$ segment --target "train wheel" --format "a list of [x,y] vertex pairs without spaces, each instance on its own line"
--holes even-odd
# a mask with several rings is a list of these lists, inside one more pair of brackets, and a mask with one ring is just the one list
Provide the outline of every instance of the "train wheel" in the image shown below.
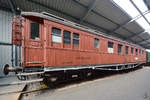
[[49,78],[44,78],[43,81],[46,86],[51,87],[53,88],[54,86],[55,85],[51,82]]
[[51,88],[54,88],[56,86],[58,82],[57,81],[57,77],[45,77],[43,80],[44,84]]

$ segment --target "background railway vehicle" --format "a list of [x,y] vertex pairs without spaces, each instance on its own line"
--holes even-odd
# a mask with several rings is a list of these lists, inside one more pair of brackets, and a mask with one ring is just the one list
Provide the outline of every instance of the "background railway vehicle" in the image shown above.
[[150,64],[150,52],[148,51],[146,51],[146,62],[145,66],[149,66]]
[[42,74],[46,83],[54,82],[60,80],[65,80],[69,78],[75,79],[79,77],[88,77],[92,75],[94,70],[112,70],[116,71],[120,70],[124,70],[136,67],[146,62],[146,54],[145,49],[139,46],[119,39],[111,36],[105,35],[103,33],[78,24],[74,23],[62,18],[49,14],[45,12],[40,13],[32,12],[22,12],[21,16],[13,19],[13,41],[12,39],[14,45],[20,45],[21,55],[21,63],[19,67],[9,67],[9,65],[5,65],[4,69],[4,73],[7,74],[14,71],[16,72],[20,72],[23,76],[27,75],[31,75],[31,73],[36,74]]

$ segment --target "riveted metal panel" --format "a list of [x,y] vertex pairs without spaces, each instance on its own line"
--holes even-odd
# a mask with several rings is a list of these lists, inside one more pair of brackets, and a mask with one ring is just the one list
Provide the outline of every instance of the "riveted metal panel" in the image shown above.
[[12,14],[8,12],[2,11],[0,9],[0,42],[11,43],[11,39],[12,35],[11,32],[12,34]]
[[0,76],[3,76],[3,74],[2,70],[4,65],[7,64],[11,65],[12,63],[11,64],[12,54],[12,49],[11,45],[1,44],[4,43],[11,44],[12,38],[12,19],[13,15],[12,13],[0,10],[0,44],[1,42],[0,47]]
[[5,64],[9,64],[11,67],[11,58],[12,60],[11,55],[11,46],[6,45],[8,46],[4,45],[0,45],[0,77],[3,76],[3,68]]

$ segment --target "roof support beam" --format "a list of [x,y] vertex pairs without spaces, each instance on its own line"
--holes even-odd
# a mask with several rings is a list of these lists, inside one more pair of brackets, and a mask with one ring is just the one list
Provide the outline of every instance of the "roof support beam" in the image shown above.
[[150,4],[149,6],[147,0],[143,0],[148,9],[150,9]]
[[[104,16],[99,13],[95,12],[97,11],[91,10],[91,12],[92,12],[98,16],[99,16],[105,19],[114,24],[118,24],[117,23],[108,18]],[[72,0],[72,1],[86,9],[88,8],[88,7],[82,4],[76,0]]]
[[[40,3],[36,1],[30,0],[24,0],[33,4],[34,4],[44,7],[50,10],[52,10],[58,13],[60,13],[64,15],[74,19],[75,21],[76,19],[76,23],[79,19],[66,13],[55,9]],[[93,26],[99,30],[102,30],[106,32],[108,32],[110,31],[106,29],[97,25],[95,25],[86,21],[83,20],[83,22],[92,26]],[[114,32],[114,34],[116,34],[120,36],[120,38],[124,39],[124,37],[123,36],[119,34]]]
[[[120,25],[117,23],[106,17],[97,12],[93,10],[90,11],[92,12],[98,16],[99,16],[103,18],[116,25],[119,27]],[[72,0],[72,1],[81,6],[85,8],[86,10],[88,7],[82,4],[76,0]],[[123,27],[124,29],[130,33],[131,33],[131,31],[130,31],[127,29]],[[135,34],[136,33],[134,33],[134,34]],[[132,32],[132,33],[133,33],[133,32]]]
[[[133,22],[142,17],[142,15],[139,15],[134,18],[122,24],[111,31],[110,34],[114,32],[120,28],[121,28],[127,25],[128,24],[132,23]],[[148,10],[144,12],[143,15],[145,15],[149,13],[150,11],[150,10]]]
[[[58,10],[45,5],[39,2],[31,0],[25,0],[23,1],[27,1],[33,4],[35,4],[48,9],[51,10],[56,11],[54,12],[60,13],[73,19],[76,20],[76,23],[79,19],[75,17],[64,12]],[[106,32],[110,32],[110,31],[104,28],[93,24],[83,20],[83,22],[92,26],[97,27],[97,29],[100,29]],[[114,34],[118,34],[120,37],[124,39],[125,38],[121,35],[117,33],[113,32]],[[78,3],[82,6],[84,6],[84,8],[87,6],[82,5],[84,4]],[[136,44],[134,41],[130,40],[132,42]],[[72,0],[72,1],[77,2],[76,0]],[[106,19],[112,21],[110,19],[106,18]],[[93,13],[93,10],[91,10],[92,11]],[[99,14],[98,12],[97,14]],[[101,16],[100,14],[99,16]],[[94,12],[95,12],[96,11],[94,11]]]
[[16,14],[16,9],[14,3],[14,1],[12,0],[8,0],[10,6],[13,13]]
[[140,9],[139,9],[133,1],[134,0],[130,0],[130,1],[133,5],[138,11],[146,21],[150,26],[150,23],[147,19],[143,14]]
[[[42,7],[46,8],[50,10],[52,10],[58,13],[60,13],[73,19],[76,20],[76,23],[79,19],[75,17],[64,12],[58,10],[45,5],[36,1],[30,0],[23,0],[29,2],[33,4],[38,5]],[[90,23],[85,21],[82,21],[85,23],[98,28],[106,32],[108,32],[110,31],[104,28]]]
[[[142,16],[150,26],[150,22],[147,20],[147,18],[144,16],[140,9],[136,6],[136,4],[133,2],[133,0],[130,0],[130,1],[137,10]],[[149,42],[147,42],[147,40],[149,40],[149,39],[147,39],[146,40],[145,39],[141,41],[140,42],[146,41],[148,44]],[[138,43],[139,43],[139,42]]]
[[[95,12],[97,11],[92,10],[90,11],[97,15],[103,18],[116,25],[117,25],[118,28],[120,25],[108,18],[104,16],[99,13]],[[72,1],[81,6],[87,9],[88,7],[82,4],[76,0],[72,0]],[[127,31],[132,34],[137,34],[133,32],[132,32],[129,30],[123,27],[121,27]],[[143,41],[144,39],[143,40],[140,36],[139,39],[140,37]],[[133,41],[131,39],[128,40]]]
[[9,8],[4,7],[0,7],[0,10],[5,10],[3,11],[11,12],[11,9]]
[[[60,13],[71,18],[75,19],[77,22],[79,19],[66,13],[55,9],[45,5],[36,1],[30,0],[23,0],[29,2],[33,4],[40,5],[38,6],[44,7],[50,10],[52,10],[58,13]],[[83,21],[83,22],[95,27],[97,27],[97,28],[102,30],[106,32],[108,32],[110,31],[104,28],[90,23],[86,21]],[[123,37],[124,36],[120,37],[123,38]],[[77,0],[72,0],[75,1]],[[115,34],[117,34],[116,32]],[[82,4],[81,3],[81,5],[82,5]]]
[[82,22],[86,17],[93,8],[96,2],[96,0],[93,0],[89,5],[83,16],[81,17],[79,23],[83,23]]
[[[141,43],[145,41],[150,40],[150,37],[148,38],[138,42],[139,43]],[[148,43],[150,44],[149,41]]]
[[142,31],[142,32],[135,34],[134,34],[127,38],[127,39],[131,39],[131,38],[140,36],[142,34],[146,33],[146,31]]

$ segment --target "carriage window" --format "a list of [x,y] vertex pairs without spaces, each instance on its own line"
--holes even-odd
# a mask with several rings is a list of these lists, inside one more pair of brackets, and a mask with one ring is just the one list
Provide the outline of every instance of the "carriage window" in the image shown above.
[[55,28],[53,26],[52,31],[52,42],[61,43],[62,42],[61,33],[61,29]]
[[141,49],[139,49],[139,54],[141,57]]
[[120,44],[118,44],[118,54],[122,54],[122,45]]
[[142,50],[142,56],[144,56],[144,50]]
[[112,42],[108,42],[108,53],[114,53],[114,48],[113,50],[114,43]]
[[39,34],[39,24],[35,23],[30,23],[30,38],[35,40],[39,40],[40,39]]
[[131,48],[131,55],[133,55],[133,48]]
[[136,49],[136,55],[138,55],[138,49]]
[[126,46],[125,49],[126,54],[128,55],[128,46]]
[[63,40],[64,44],[71,44],[71,32],[64,30],[63,35],[63,39],[64,41]]
[[94,48],[99,48],[99,39],[95,38],[94,39]]
[[75,33],[73,33],[73,45],[75,46],[79,46],[79,34]]

